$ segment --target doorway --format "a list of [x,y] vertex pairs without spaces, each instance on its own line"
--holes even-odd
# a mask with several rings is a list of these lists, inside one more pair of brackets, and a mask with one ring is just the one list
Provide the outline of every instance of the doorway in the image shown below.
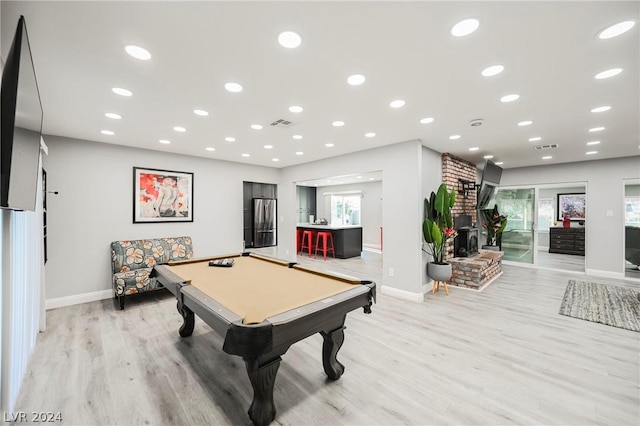
[[624,270],[625,278],[640,279],[640,179],[624,179]]
[[[534,266],[543,268],[585,273],[585,231],[587,219],[585,216],[586,182],[539,185],[526,187],[502,187],[497,189],[492,205],[497,204],[500,214],[508,215],[508,221],[502,239],[503,260],[508,263]],[[567,229],[562,225],[563,209],[571,209],[572,216]]]

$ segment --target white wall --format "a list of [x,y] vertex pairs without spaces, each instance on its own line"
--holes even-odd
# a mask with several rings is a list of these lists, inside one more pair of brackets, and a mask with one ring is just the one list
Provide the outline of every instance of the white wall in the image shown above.
[[374,182],[366,182],[351,184],[318,187],[316,191],[316,217],[330,220],[331,216],[330,196],[325,196],[324,193],[338,193],[344,191],[361,191],[361,212],[360,223],[363,228],[363,245],[378,248],[380,247],[380,228],[382,225],[382,181],[376,181]]
[[[424,199],[430,197],[431,192],[436,192],[442,181],[442,163],[441,154],[426,147],[422,147],[422,193],[420,201],[420,206],[421,222],[419,231],[422,244],[425,250],[426,246],[424,239],[422,235],[422,222],[424,219]],[[422,256],[422,282],[423,288],[431,280],[426,273],[426,267],[427,263],[433,260],[432,256],[423,251]]]
[[640,178],[640,155],[628,158],[568,163],[554,165],[508,169],[503,170],[501,186],[548,184],[560,182],[587,182],[587,226],[585,230],[586,246],[585,264],[587,273],[593,275],[619,277],[623,276],[623,263],[619,260],[623,258],[623,224],[624,220],[623,203],[623,179]]
[[[278,170],[274,169],[173,154],[52,136],[48,136],[49,155],[45,160],[49,190],[60,194],[48,196],[48,232],[49,258],[46,268],[46,296],[48,300],[66,298],[89,293],[96,294],[95,299],[111,290],[110,243],[116,240],[188,235],[193,238],[194,254],[198,257],[242,251],[243,236],[243,180],[277,184]],[[194,223],[132,224],[133,185],[133,166],[194,173]]]
[[[389,292],[412,299],[422,299],[422,279],[424,272],[421,253],[422,191],[422,147],[420,141],[409,141],[392,145],[282,169],[279,189],[280,223],[279,256],[293,260],[295,256],[295,235],[296,213],[295,182],[330,176],[378,170],[383,171],[382,198],[382,222],[384,230],[383,274],[382,283],[377,283],[383,292]],[[393,269],[393,277],[388,273]]]

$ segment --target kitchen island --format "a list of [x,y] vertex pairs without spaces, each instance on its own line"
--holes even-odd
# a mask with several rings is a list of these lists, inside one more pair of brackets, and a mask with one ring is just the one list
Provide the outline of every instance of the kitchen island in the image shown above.
[[[336,257],[343,259],[361,256],[363,235],[362,230],[362,226],[352,225],[319,225],[307,223],[300,223],[296,225],[298,230],[329,231],[333,233],[335,253]],[[315,245],[315,239],[313,243]]]

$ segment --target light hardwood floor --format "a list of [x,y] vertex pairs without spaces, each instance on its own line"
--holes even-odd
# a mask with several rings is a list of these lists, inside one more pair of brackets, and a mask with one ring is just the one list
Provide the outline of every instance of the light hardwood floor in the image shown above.
[[[321,363],[322,338],[316,335],[294,345],[284,356],[275,385],[276,425],[500,425],[523,424],[566,425],[637,425],[640,419],[640,333],[561,316],[558,312],[568,279],[584,278],[553,271],[505,266],[503,275],[481,293],[451,287],[450,296],[426,294],[424,303],[412,303],[381,295],[370,316],[354,310],[347,318],[344,344],[337,358],[347,367],[344,375],[336,382],[326,380]],[[61,411],[65,425],[249,425],[247,410],[252,391],[241,359],[221,352],[222,339],[198,318],[193,336],[181,339],[176,331],[182,322],[175,308],[175,299],[167,292],[158,292],[129,300],[125,311],[118,311],[111,299],[52,310],[47,313],[48,331],[39,335],[17,406],[20,411]],[[372,278],[380,262],[375,253],[366,252],[365,257],[344,262],[303,260],[349,274]],[[639,288],[640,283],[591,277],[592,281]]]

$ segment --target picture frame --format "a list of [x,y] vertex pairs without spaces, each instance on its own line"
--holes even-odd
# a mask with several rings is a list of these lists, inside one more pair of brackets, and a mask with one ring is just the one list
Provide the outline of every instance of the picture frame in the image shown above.
[[559,193],[557,196],[557,206],[558,220],[562,221],[566,214],[570,220],[577,221],[584,221],[586,218],[586,193]]
[[133,223],[189,222],[193,222],[193,185],[194,177],[193,173],[138,167],[133,167]]

